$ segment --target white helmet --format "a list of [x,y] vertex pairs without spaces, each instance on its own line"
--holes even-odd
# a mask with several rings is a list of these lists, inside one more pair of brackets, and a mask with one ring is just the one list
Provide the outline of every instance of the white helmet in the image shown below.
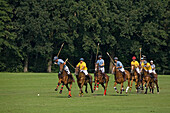
[[149,61],[153,63],[153,60]]

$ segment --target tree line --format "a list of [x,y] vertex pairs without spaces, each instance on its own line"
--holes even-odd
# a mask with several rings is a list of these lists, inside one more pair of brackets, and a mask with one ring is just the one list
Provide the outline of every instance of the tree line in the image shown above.
[[[52,59],[58,52],[62,43],[64,43],[64,46],[59,57],[65,60],[67,57],[72,65],[76,65],[79,61],[79,57],[84,57],[90,72],[94,72],[94,66],[97,50],[97,44],[100,43],[99,54],[102,55],[105,62],[106,72],[110,72],[112,64],[106,52],[110,53],[112,57],[117,56],[124,66],[129,68],[132,56],[136,56],[139,62],[139,48],[142,48],[142,54],[147,55],[147,61],[153,60],[156,65],[156,68],[159,73],[170,74],[170,59],[169,18],[170,13],[168,5],[170,0],[0,0],[0,72],[56,72],[56,67],[53,63]],[[67,64],[71,68],[71,67]]]

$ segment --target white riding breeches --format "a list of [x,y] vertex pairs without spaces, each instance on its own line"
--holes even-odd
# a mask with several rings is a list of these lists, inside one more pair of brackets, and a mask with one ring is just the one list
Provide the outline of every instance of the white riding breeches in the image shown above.
[[139,75],[140,73],[140,71],[138,67],[137,66],[136,70]]
[[103,67],[99,67],[99,70],[103,71],[101,72],[104,73],[105,72],[105,68]]
[[152,73],[156,74],[156,71],[154,70],[152,70]]
[[125,72],[124,68],[120,68],[122,69],[118,69],[120,70],[118,71]]
[[81,73],[82,71],[85,75],[89,75],[88,74],[87,70],[80,70]]
[[149,74],[152,73],[152,70],[144,70],[147,71],[149,72]]
[[68,67],[67,66],[63,69],[67,72],[68,76],[70,73],[70,71]]

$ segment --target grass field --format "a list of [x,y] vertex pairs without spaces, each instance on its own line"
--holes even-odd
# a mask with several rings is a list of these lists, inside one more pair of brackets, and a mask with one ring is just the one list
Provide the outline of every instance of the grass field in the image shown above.
[[[136,94],[134,87],[134,85],[131,93],[127,94],[123,93],[122,95],[118,94],[114,91],[113,84],[113,75],[110,75],[110,79],[108,88],[106,96],[103,96],[103,88],[99,85],[99,90],[93,93],[94,94],[90,93],[90,89],[88,88],[89,93],[84,95],[84,97],[79,97],[78,95],[79,91],[78,87],[76,83],[73,84],[72,93],[72,98],[67,98],[68,92],[65,86],[62,94],[59,94],[59,92],[55,92],[54,90],[57,84],[58,79],[57,74],[53,73],[0,73],[0,113],[152,113],[170,113],[170,76],[166,75],[159,75],[160,94],[157,94],[155,89],[155,94],[148,93],[147,95],[143,94]],[[116,87],[120,89],[120,84]],[[39,92],[40,96],[36,96]],[[127,82],[126,84],[125,86],[127,86]]]

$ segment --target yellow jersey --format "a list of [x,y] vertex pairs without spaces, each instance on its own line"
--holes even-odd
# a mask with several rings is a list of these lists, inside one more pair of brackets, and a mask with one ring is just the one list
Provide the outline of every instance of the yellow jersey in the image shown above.
[[[80,61],[77,65],[77,67],[81,67],[79,68],[83,70],[87,70],[87,67],[85,62],[80,63]],[[83,65],[85,67],[82,69]]]
[[145,70],[151,70],[152,68],[150,64],[151,63],[147,63],[144,67]]
[[136,69],[138,67],[139,65],[138,61],[134,61],[136,62],[132,61],[131,64],[132,65],[134,65]]

